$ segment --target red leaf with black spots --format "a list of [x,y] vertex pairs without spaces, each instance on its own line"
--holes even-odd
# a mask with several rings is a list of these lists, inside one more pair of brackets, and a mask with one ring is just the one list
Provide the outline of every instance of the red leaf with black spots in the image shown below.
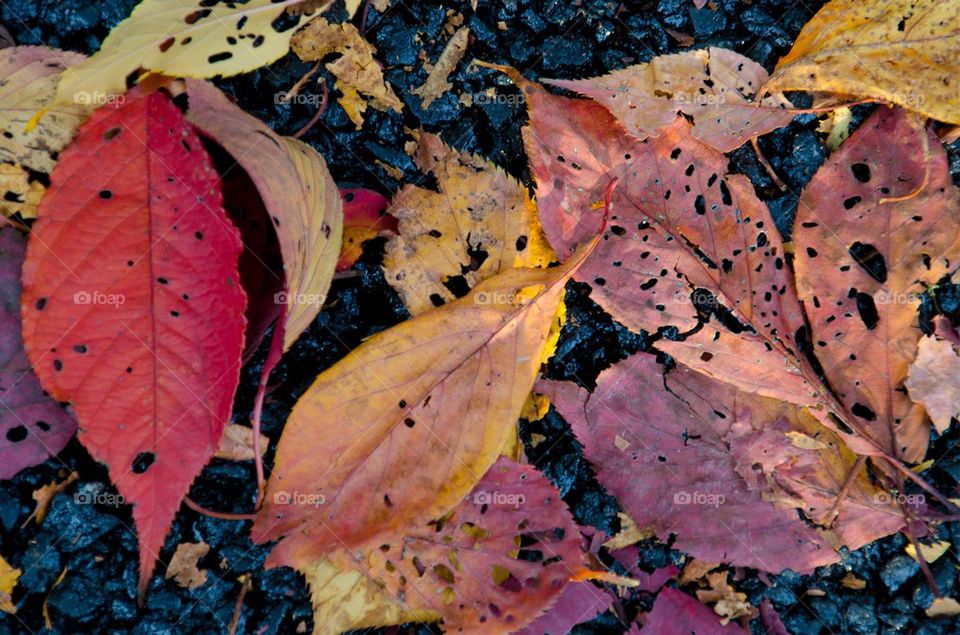
[[30,238],[23,274],[23,330],[27,353],[44,387],[54,398],[72,403],[80,425],[80,440],[96,459],[105,463],[120,494],[131,504],[140,543],[140,591],[144,591],[171,523],[194,478],[213,455],[231,411],[243,344],[245,295],[239,283],[238,260],[241,249],[240,237],[225,215],[217,174],[199,138],[173,103],[163,93],[134,93],[95,112],[80,130],[75,142],[61,155],[39,209],[39,219]]

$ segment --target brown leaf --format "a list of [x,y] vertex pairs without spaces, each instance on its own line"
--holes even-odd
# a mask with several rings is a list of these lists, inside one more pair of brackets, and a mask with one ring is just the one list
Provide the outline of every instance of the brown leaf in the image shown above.
[[[358,130],[363,126],[363,114],[368,104],[377,110],[401,112],[403,104],[386,82],[381,69],[374,57],[376,49],[365,40],[355,26],[349,23],[330,24],[325,18],[315,18],[293,36],[291,43],[292,50],[304,61],[318,61],[333,53],[339,53],[339,57],[325,66],[334,76],[342,96],[338,100]],[[361,99],[361,93],[368,101]]]
[[960,413],[960,386],[957,382],[960,378],[960,357],[951,342],[930,336],[920,339],[917,355],[910,368],[908,377],[905,384],[911,399],[924,407],[938,433],[942,435],[948,428],[953,417]]
[[63,481],[50,483],[42,486],[33,491],[31,495],[37,505],[34,510],[23,524],[24,527],[31,519],[35,519],[37,524],[42,524],[53,498],[58,494],[62,492],[79,478],[77,472],[72,472]]
[[466,27],[461,27],[454,34],[446,46],[435,64],[429,72],[427,79],[423,85],[410,91],[413,94],[422,97],[422,109],[428,109],[434,101],[452,88],[448,80],[449,76],[456,68],[463,56],[469,43],[470,29]]
[[[237,424],[229,424],[225,429],[218,448],[214,456],[217,458],[234,461],[240,461],[255,460],[253,445],[253,430],[249,427]],[[269,446],[269,438],[261,433],[260,438],[260,449],[261,455],[265,454]]]
[[642,139],[659,136],[659,129],[672,123],[680,112],[694,120],[693,137],[723,152],[734,150],[751,138],[786,125],[795,117],[792,104],[779,93],[754,101],[755,94],[769,78],[762,66],[738,53],[722,48],[711,48],[655,57],[649,62],[628,67],[597,78],[577,80],[544,80],[549,84],[568,89],[592,98],[609,108],[630,133]]
[[210,546],[202,541],[197,543],[182,543],[178,545],[168,565],[165,577],[169,580],[173,578],[180,587],[191,589],[195,589],[204,585],[207,580],[207,571],[198,569],[198,562],[210,551]]

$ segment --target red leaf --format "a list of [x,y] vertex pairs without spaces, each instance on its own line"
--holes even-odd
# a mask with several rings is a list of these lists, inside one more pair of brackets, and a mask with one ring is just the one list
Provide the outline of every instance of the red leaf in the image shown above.
[[241,246],[237,231],[226,219],[216,173],[199,138],[176,107],[161,92],[143,96],[134,91],[123,102],[101,108],[82,126],[76,140],[61,156],[41,205],[24,266],[24,336],[27,352],[45,388],[56,398],[72,403],[81,426],[80,440],[96,459],[106,463],[120,494],[134,506],[133,514],[140,542],[140,590],[145,589],[169,526],[192,481],[214,453],[231,412],[243,342],[245,295],[239,284],[237,264]]
[[26,358],[21,335],[20,310],[20,272],[24,256],[26,239],[12,226],[0,226],[0,342],[0,479],[8,479],[23,469],[42,462],[59,452],[69,441],[76,430],[76,421],[51,399],[45,395]]
[[720,624],[719,617],[710,609],[692,597],[673,588],[665,588],[658,595],[652,611],[647,615],[645,624],[640,632],[645,635],[744,635],[743,629],[735,623],[724,625]]
[[592,620],[598,615],[607,611],[613,603],[613,596],[608,592],[600,589],[587,582],[568,584],[557,600],[553,608],[520,631],[519,635],[564,635],[570,632],[572,628],[578,624]]

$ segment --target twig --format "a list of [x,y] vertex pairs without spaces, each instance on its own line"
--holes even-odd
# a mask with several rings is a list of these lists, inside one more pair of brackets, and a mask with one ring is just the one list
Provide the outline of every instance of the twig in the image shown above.
[[282,312],[272,336],[270,348],[260,376],[251,419],[251,425],[253,432],[253,445],[255,466],[257,478],[257,495],[255,509],[259,510],[263,503],[263,496],[265,489],[265,478],[262,457],[260,450],[260,435],[262,411],[267,391],[267,387],[270,375],[282,356],[285,330],[283,321],[286,316],[286,312]]
[[246,595],[252,586],[251,578],[248,574],[244,574],[240,578],[242,585],[235,604],[233,616],[228,631],[230,635],[236,635],[237,630],[242,612],[243,603]]
[[329,93],[325,79],[320,82],[323,91],[321,104],[315,114],[308,123],[291,136],[295,138],[299,138],[307,132],[318,122],[325,112],[328,105],[329,97]]
[[820,523],[829,528],[831,528],[839,514],[839,507],[848,494],[860,471],[865,464],[867,456],[859,455],[845,480],[835,500],[830,509]]
[[780,191],[786,191],[787,187],[775,172],[773,168],[769,163],[760,148],[756,137],[751,137],[750,141],[754,149],[759,161]]
[[913,545],[916,554],[916,558],[925,577],[928,585],[935,598],[942,596],[935,578],[922,552],[921,547],[915,535],[910,526],[911,516],[908,511],[907,522],[903,530]]
[[236,520],[240,521],[251,520],[255,520],[256,514],[237,514],[212,511],[198,504],[187,496],[183,501],[186,506],[196,512],[214,518],[225,520]]

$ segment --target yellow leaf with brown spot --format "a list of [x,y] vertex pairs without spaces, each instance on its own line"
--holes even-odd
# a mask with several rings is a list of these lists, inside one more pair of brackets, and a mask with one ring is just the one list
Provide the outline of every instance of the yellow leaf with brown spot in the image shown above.
[[[250,0],[244,3],[210,3],[205,0],[143,0],[126,19],[112,29],[97,53],[64,72],[57,87],[56,102],[98,104],[125,91],[127,77],[139,68],[175,77],[227,77],[268,65],[288,52],[294,27],[304,18],[295,16],[298,9],[316,8],[316,0]],[[293,24],[280,32],[272,24],[288,9]],[[325,10],[333,1],[318,3]]]
[[9,218],[15,214],[19,214],[23,220],[36,219],[37,206],[45,191],[44,187],[38,181],[31,181],[28,173],[17,165],[2,163],[0,167],[0,215]]
[[[481,281],[512,267],[544,267],[556,258],[548,244],[537,219],[536,207],[526,188],[489,161],[448,148],[438,136],[424,133],[415,160],[420,169],[438,179],[439,192],[408,184],[395,198],[387,212],[399,220],[398,235],[387,242],[384,266],[385,278],[398,292],[411,315],[417,315],[464,295]],[[477,297],[478,302],[497,302],[498,298],[485,294]]]
[[888,101],[919,112],[929,117],[951,123],[960,123],[960,102],[957,98],[956,78],[960,75],[960,10],[956,2],[939,0],[886,0],[882,2],[864,2],[860,0],[831,0],[803,28],[790,52],[780,60],[774,72],[763,88],[767,91],[801,90],[829,92]]

